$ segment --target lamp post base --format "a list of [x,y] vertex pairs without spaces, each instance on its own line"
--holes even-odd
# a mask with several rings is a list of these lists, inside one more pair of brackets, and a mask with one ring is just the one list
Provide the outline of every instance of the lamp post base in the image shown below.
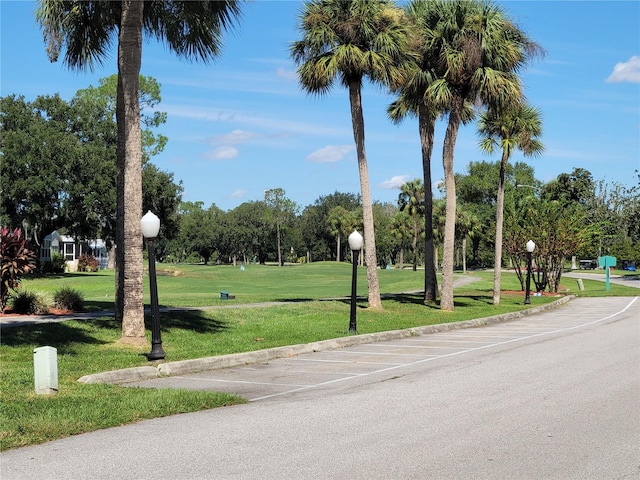
[[166,355],[166,354],[161,345],[162,344],[154,344],[153,343],[151,352],[147,355],[148,360],[152,361],[155,360],[160,360],[165,359]]

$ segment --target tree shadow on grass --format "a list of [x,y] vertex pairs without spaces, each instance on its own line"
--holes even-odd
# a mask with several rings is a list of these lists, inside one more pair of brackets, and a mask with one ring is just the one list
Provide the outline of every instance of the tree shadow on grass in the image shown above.
[[[491,290],[486,295],[481,293],[479,294],[475,293],[471,295],[464,294],[454,296],[454,307],[466,307],[479,306],[479,304],[492,305],[493,302]],[[382,297],[386,299],[392,299],[400,303],[420,305],[431,309],[438,310],[440,309],[440,303],[439,299],[436,303],[425,303],[423,293],[411,293],[409,294],[389,294]]]
[[412,304],[424,306],[430,308],[439,309],[439,303],[429,304],[431,303],[425,303],[424,299],[424,295],[421,291],[420,293],[410,293],[388,294],[383,295],[383,299],[388,299],[396,301],[399,303],[408,304]]
[[272,301],[278,302],[297,303],[311,302],[319,299],[307,298],[301,298],[297,297],[299,298],[277,298]]
[[85,311],[98,311],[102,312],[103,311],[107,312],[109,311],[113,311],[115,307],[113,300],[109,301],[85,301],[84,303]]
[[492,295],[466,295],[462,296],[454,296],[454,307],[478,307],[480,304],[485,305],[493,305],[493,299]]
[[[199,333],[216,333],[224,330],[228,328],[227,323],[207,316],[204,312],[196,310],[187,310],[183,311],[178,311],[164,312],[160,314],[160,324],[162,330],[179,329],[187,330]],[[151,315],[145,315],[145,324],[147,329],[151,329]]]
[[[77,343],[92,344],[105,344],[105,341],[99,340],[86,331],[64,322],[58,323],[47,323],[31,325],[26,325],[2,330],[2,345],[14,347],[30,345],[36,346],[55,346],[60,354],[74,353],[75,352],[70,346]],[[97,321],[95,318],[91,321]]]

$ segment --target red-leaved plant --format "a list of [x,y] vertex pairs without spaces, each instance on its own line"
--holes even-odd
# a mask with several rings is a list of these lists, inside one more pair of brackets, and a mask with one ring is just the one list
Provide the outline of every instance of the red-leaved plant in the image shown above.
[[27,239],[23,237],[21,229],[17,228],[13,230],[7,227],[0,228],[0,253],[2,258],[1,275],[1,299],[1,311],[4,312],[8,300],[10,296],[11,291],[16,291],[19,287],[22,276],[32,271],[36,268],[36,252],[31,248]]

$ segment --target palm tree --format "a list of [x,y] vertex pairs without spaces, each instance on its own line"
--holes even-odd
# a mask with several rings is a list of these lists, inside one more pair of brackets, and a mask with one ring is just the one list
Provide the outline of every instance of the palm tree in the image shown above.
[[96,63],[102,63],[113,39],[117,37],[118,53],[118,77],[116,111],[118,134],[117,158],[116,257],[116,319],[122,320],[122,335],[124,340],[142,344],[145,340],[142,280],[143,274],[140,220],[142,213],[142,147],[139,104],[139,82],[143,32],[165,43],[179,56],[207,61],[217,56],[220,50],[222,33],[240,13],[239,1],[230,0],[208,1],[92,1],[76,0],[72,1],[40,0],[36,15],[44,34],[50,59],[56,61],[61,50],[65,48],[64,63],[74,70],[91,70]]
[[349,213],[343,206],[339,205],[332,208],[329,212],[327,218],[327,229],[330,234],[336,236],[336,241],[337,245],[336,250],[336,261],[340,263],[341,251],[341,238],[345,230],[345,223],[350,223],[348,219]]
[[493,106],[507,104],[522,97],[521,85],[517,73],[533,54],[541,49],[510,21],[498,6],[483,0],[434,0],[433,7],[438,18],[434,28],[427,31],[427,42],[433,44],[438,53],[437,58],[436,80],[428,86],[427,95],[432,104],[439,110],[448,112],[448,120],[443,149],[444,184],[446,195],[446,222],[444,239],[441,308],[449,312],[454,310],[453,280],[456,206],[455,180],[453,167],[455,145],[460,125],[465,122],[465,102]]
[[494,269],[493,304],[498,306],[500,302],[502,254],[505,184],[505,176],[508,162],[512,152],[516,149],[521,151],[526,156],[533,156],[540,155],[544,150],[542,143],[537,139],[542,133],[541,112],[523,102],[520,102],[513,107],[501,109],[490,109],[481,116],[478,127],[478,131],[482,138],[479,146],[485,151],[491,154],[498,145],[502,150],[496,206],[496,223]]
[[417,242],[423,230],[423,226],[419,219],[424,216],[424,198],[425,194],[423,185],[420,179],[415,179],[412,181],[407,182],[400,187],[401,191],[398,198],[398,204],[400,211],[406,213],[411,220],[411,243],[413,254],[413,271],[417,271],[417,260],[418,256],[417,247]]
[[394,123],[398,123],[408,115],[417,116],[421,144],[424,190],[424,203],[423,208],[425,227],[424,243],[425,257],[425,276],[424,301],[429,303],[437,301],[437,281],[434,254],[433,221],[432,223],[433,201],[431,170],[431,156],[434,142],[435,122],[439,112],[433,106],[425,96],[428,85],[435,79],[435,53],[426,42],[424,33],[427,29],[432,27],[429,22],[436,17],[430,14],[432,2],[414,0],[406,8],[411,25],[410,48],[413,55],[403,65],[405,72],[405,79],[398,91],[398,97],[390,106],[388,110],[389,117]]
[[365,149],[365,139],[361,92],[363,81],[366,77],[377,85],[394,86],[401,80],[401,71],[397,66],[404,54],[406,39],[406,27],[401,10],[390,0],[355,1],[345,0],[313,0],[305,3],[300,18],[301,40],[294,42],[291,47],[291,54],[297,65],[300,84],[307,92],[320,95],[327,93],[337,81],[349,91],[353,131],[357,154],[363,209],[365,252],[368,286],[368,300],[370,308],[382,308],[378,280],[373,214]]
[[475,236],[481,225],[477,216],[470,210],[459,204],[457,204],[458,210],[456,217],[456,236],[461,241],[463,273],[467,273],[466,263],[467,237],[473,238]]
[[404,265],[404,253],[405,247],[407,247],[412,237],[412,230],[410,216],[405,212],[398,212],[395,213],[389,226],[389,233],[397,242],[399,250],[399,258],[396,263],[401,270]]

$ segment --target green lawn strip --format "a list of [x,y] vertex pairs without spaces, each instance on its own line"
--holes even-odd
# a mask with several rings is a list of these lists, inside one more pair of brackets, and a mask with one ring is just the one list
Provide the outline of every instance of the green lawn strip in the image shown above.
[[[138,420],[238,403],[245,400],[232,395],[202,392],[129,388],[110,385],[89,385],[77,383],[77,379],[87,374],[148,364],[145,355],[150,348],[136,349],[120,343],[120,325],[108,316],[95,319],[29,326],[3,330],[0,348],[0,449],[5,449],[35,444],[71,435],[134,422]],[[269,300],[292,297],[290,289],[297,288],[316,300],[266,307],[185,311],[173,311],[161,314],[163,346],[167,352],[167,361],[173,361],[249,351],[280,346],[318,341],[348,335],[349,300],[318,301],[319,297],[343,295],[344,285],[337,287],[335,283],[348,283],[349,275],[333,265],[325,265],[316,271],[291,267],[285,275],[276,267],[261,267],[259,281],[269,285],[270,296],[260,297]],[[480,318],[524,309],[524,294],[503,294],[499,306],[492,305],[492,272],[473,272],[479,281],[456,289],[455,312],[442,312],[435,306],[424,305],[420,294],[400,294],[384,300],[382,312],[366,309],[366,288],[361,292],[357,310],[358,332],[362,334]],[[53,396],[35,395],[33,381],[33,349],[44,345],[54,346],[58,351],[59,393]],[[108,281],[113,288],[113,275],[86,275],[36,279],[26,282],[44,291],[53,291],[64,283],[93,295],[100,295]],[[221,269],[193,266],[184,270],[184,276],[161,277],[184,280],[171,285],[181,292],[206,281],[207,275],[218,275]],[[391,270],[380,276],[401,291],[419,289],[423,272]],[[604,282],[584,280],[585,292],[570,291],[584,295],[637,295],[637,289],[612,284],[610,292],[605,292]],[[505,274],[502,281],[504,290],[520,290],[514,274]],[[554,301],[555,297],[532,297],[532,307]],[[235,283],[238,292],[258,290],[260,286]],[[318,283],[321,294],[316,296],[306,282]],[[176,302],[180,294],[169,290],[165,293]],[[565,279],[562,285],[574,285],[574,279]]]
[[[343,262],[317,262],[317,263],[280,267],[269,265],[247,265],[244,270],[237,266],[157,264],[158,295],[160,305],[169,307],[223,305],[231,302],[235,304],[277,301],[327,298],[350,295],[351,281],[351,265]],[[23,282],[23,289],[52,293],[63,285],[83,291],[88,310],[113,310],[114,271],[102,271],[97,273],[73,273],[50,277],[27,277]],[[390,269],[379,271],[380,288],[384,292],[400,292],[424,288],[424,271],[418,271]],[[367,295],[366,269],[362,266],[358,271],[358,295]],[[145,303],[149,302],[148,277],[144,276],[144,289]],[[220,300],[220,291],[226,291],[235,296],[234,300]]]

